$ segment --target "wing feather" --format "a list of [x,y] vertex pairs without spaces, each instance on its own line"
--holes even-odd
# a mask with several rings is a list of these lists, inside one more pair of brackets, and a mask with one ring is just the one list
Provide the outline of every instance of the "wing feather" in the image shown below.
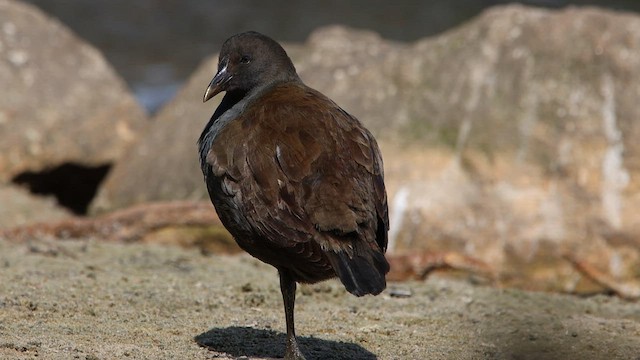
[[[302,85],[294,84],[290,88],[263,94],[258,107],[247,106],[239,118],[229,123],[218,136],[207,157],[207,161],[216,176],[223,176],[227,194],[250,223],[252,228],[275,247],[293,247],[307,251],[317,251],[317,246],[298,247],[298,243],[316,242],[321,249],[347,252],[351,257],[360,245],[379,251],[386,250],[388,222],[387,200],[384,185],[382,160],[378,146],[373,137],[358,121],[321,94]],[[308,254],[312,259],[319,254]]]

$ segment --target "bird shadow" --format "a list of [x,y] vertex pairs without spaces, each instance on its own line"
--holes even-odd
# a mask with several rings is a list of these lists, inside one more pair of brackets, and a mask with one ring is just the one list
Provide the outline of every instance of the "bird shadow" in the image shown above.
[[[285,344],[286,334],[272,330],[258,329],[247,327],[235,327],[215,328],[198,335],[194,339],[199,345],[213,351],[224,353],[233,357],[264,358],[283,358],[285,351]],[[301,350],[307,359],[345,360],[350,359],[364,360],[377,359],[375,355],[357,344],[320,339],[313,337],[297,337]]]

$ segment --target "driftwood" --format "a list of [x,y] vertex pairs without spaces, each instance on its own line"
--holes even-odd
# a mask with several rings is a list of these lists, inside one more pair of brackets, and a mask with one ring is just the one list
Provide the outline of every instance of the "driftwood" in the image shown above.
[[475,258],[455,252],[440,252],[423,251],[410,253],[388,254],[387,258],[391,266],[391,271],[388,276],[388,279],[394,281],[400,281],[412,279],[419,280],[424,280],[431,273],[436,270],[445,269],[449,269],[460,270],[479,275],[491,280],[496,280],[497,277],[494,269],[484,262]]
[[0,231],[0,236],[12,241],[25,241],[45,236],[57,239],[77,239],[88,236],[99,237],[104,240],[111,241],[131,242],[139,240],[149,233],[165,227],[176,226],[204,226],[221,225],[212,205],[207,202],[185,202],[167,202],[151,203],[135,206],[93,218],[76,217],[58,222],[40,223]]
[[571,263],[574,268],[583,275],[604,288],[611,291],[620,297],[631,300],[635,300],[640,299],[640,284],[636,281],[621,281],[615,278],[586,261],[579,258],[572,254],[564,254],[564,258]]
[[[87,237],[96,237],[102,240],[118,242],[133,242],[141,240],[148,234],[163,228],[183,226],[207,227],[221,224],[210,202],[183,202],[163,202],[142,204],[93,218],[76,217],[61,221],[40,223],[8,229],[0,232],[0,236],[14,242],[23,242],[44,237],[56,239],[79,239]],[[400,281],[412,279],[424,279],[433,270],[445,268],[463,270],[493,279],[493,270],[486,264],[481,261],[453,252],[440,253],[423,252],[408,254],[387,254],[392,270],[389,276],[390,280]]]
[[[148,234],[163,228],[184,226],[209,227],[221,224],[211,204],[206,202],[175,201],[142,204],[93,218],[76,217],[61,221],[40,223],[8,229],[0,232],[0,237],[15,242],[23,242],[44,237],[56,239],[79,239],[87,237],[96,237],[102,240],[118,242],[133,242],[141,240]],[[497,279],[495,270],[485,262],[456,252],[424,252],[387,254],[392,270],[388,277],[391,281],[420,280],[425,279],[432,271],[440,269],[450,269],[461,270],[493,280]],[[632,299],[640,299],[640,285],[636,282],[621,282],[591,264],[570,254],[565,254],[564,258],[579,272],[596,283],[623,298]]]

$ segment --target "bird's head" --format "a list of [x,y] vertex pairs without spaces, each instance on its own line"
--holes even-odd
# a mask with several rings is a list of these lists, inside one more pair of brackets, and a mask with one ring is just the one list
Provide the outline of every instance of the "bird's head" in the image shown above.
[[217,73],[211,81],[205,92],[203,101],[207,101],[222,91],[248,93],[255,89],[275,82],[293,80],[298,78],[295,68],[283,48],[275,40],[256,32],[246,32],[233,36],[225,41],[220,52]]

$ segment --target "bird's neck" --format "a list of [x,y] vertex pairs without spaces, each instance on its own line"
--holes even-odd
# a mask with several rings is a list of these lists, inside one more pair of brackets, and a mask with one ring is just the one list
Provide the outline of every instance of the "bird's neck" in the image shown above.
[[[211,133],[216,123],[222,116],[227,111],[232,108],[246,97],[246,92],[236,91],[231,92],[226,92],[224,97],[205,127],[202,132],[199,138],[198,143],[201,155],[201,161],[204,161],[207,153],[211,144],[213,134]],[[201,164],[204,168],[204,162]]]
[[[242,108],[247,106],[255,99],[275,86],[289,82],[302,82],[296,74],[295,76],[278,79],[253,88],[249,90],[241,90],[227,91],[219,106],[218,106],[204,130],[203,135],[209,131],[209,130],[225,113],[233,108],[237,105]],[[202,136],[200,140],[202,142]]]
[[225,95],[220,104],[215,111],[211,119],[213,122],[217,119],[228,110],[230,109],[239,102],[244,99],[247,95],[246,91],[237,90],[237,91],[226,92]]

